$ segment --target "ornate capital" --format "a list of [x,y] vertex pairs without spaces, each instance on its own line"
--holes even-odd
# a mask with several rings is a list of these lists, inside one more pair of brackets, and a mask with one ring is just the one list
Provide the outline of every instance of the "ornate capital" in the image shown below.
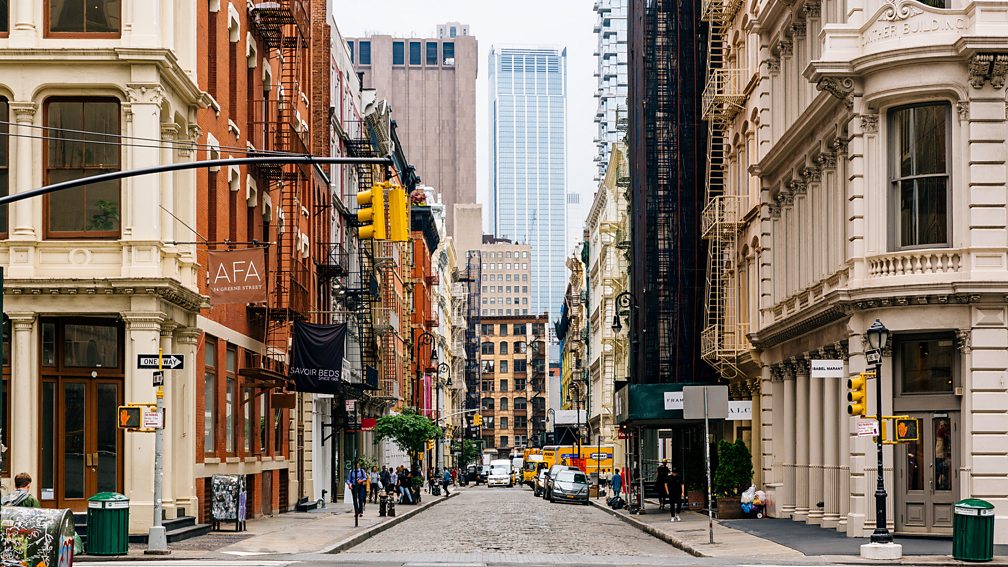
[[792,36],[799,39],[803,39],[806,34],[806,21],[802,18],[798,18],[793,22],[789,28]]
[[821,0],[810,0],[805,3],[802,9],[806,17],[811,18],[817,18],[821,17]]
[[970,114],[970,106],[968,101],[957,101],[956,104],[956,109],[960,120],[964,121],[969,120]]
[[814,159],[814,161],[820,172],[827,170],[835,170],[837,163],[836,155],[831,151],[826,151],[817,155]]
[[861,130],[865,133],[874,134],[878,132],[878,124],[879,116],[876,114],[862,114],[860,117]]
[[30,312],[14,312],[7,314],[12,323],[13,331],[30,331],[34,325],[37,317],[36,313]]
[[783,189],[778,193],[777,200],[781,207],[789,207],[793,205],[794,199],[794,195],[788,191]]
[[830,146],[836,154],[846,156],[848,152],[848,145],[849,141],[845,138],[839,137],[831,140]]
[[192,123],[187,126],[187,131],[183,134],[184,138],[184,142],[176,145],[180,156],[181,157],[189,157],[195,149],[197,141],[202,133],[202,131],[198,124]]
[[165,97],[165,91],[158,83],[136,83],[127,85],[126,94],[132,104],[151,104],[159,106]]
[[805,184],[808,185],[809,183],[818,182],[821,178],[821,169],[816,165],[812,166],[806,166],[802,168],[801,173],[803,179]]
[[178,327],[175,331],[175,341],[184,345],[197,345],[202,334],[201,330],[195,327]]
[[32,123],[38,107],[37,103],[31,102],[13,101],[8,104],[10,110],[14,113],[16,122],[21,123]]
[[817,90],[827,92],[842,102],[849,108],[853,108],[854,95],[853,95],[855,84],[853,79],[849,77],[824,77],[816,84]]
[[793,53],[793,44],[792,40],[788,37],[780,40],[777,46],[778,51],[782,57],[790,57]]
[[781,215],[781,208],[778,202],[775,202],[768,204],[769,213],[772,219],[780,219]]
[[803,179],[793,179],[787,182],[788,193],[796,197],[804,195],[807,185]]
[[978,89],[982,88],[985,81],[989,80],[993,89],[1000,89],[1004,87],[1006,78],[1006,74],[1008,74],[1008,53],[976,53],[971,59],[968,67],[969,81],[972,87]]
[[770,74],[778,74],[780,71],[780,59],[775,56],[770,56],[766,61],[767,69]]
[[956,335],[956,346],[961,354],[969,354],[971,351],[971,329],[959,329],[955,331]]
[[163,338],[165,337],[172,338],[174,334],[174,332],[179,326],[176,322],[168,320],[162,323],[160,327],[160,333]]
[[161,137],[163,141],[174,141],[180,129],[177,124],[171,123],[161,123]]
[[806,356],[803,355],[799,356],[794,356],[790,358],[796,374],[808,377],[810,369],[810,364],[809,360]]
[[848,344],[842,341],[838,341],[833,344],[833,348],[839,358],[845,360],[849,359],[849,353]]
[[130,331],[154,331],[160,333],[162,324],[166,319],[165,315],[161,313],[128,312],[121,315]]

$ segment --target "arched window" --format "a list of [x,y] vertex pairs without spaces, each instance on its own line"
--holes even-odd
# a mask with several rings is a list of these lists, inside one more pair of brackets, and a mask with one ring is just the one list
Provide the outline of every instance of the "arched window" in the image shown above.
[[499,344],[499,354],[505,355],[508,354],[508,343],[505,341],[501,341]]
[[507,411],[508,409],[508,398],[502,396],[499,400],[499,410],[502,411]]

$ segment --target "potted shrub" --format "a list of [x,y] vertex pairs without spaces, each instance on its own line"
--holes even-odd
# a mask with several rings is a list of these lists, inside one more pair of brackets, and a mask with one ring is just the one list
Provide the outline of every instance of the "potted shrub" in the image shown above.
[[743,517],[740,504],[741,493],[750,487],[753,475],[753,468],[751,455],[748,448],[740,438],[733,443],[723,440],[717,444],[718,463],[713,480],[713,488],[717,504],[717,514],[719,518],[739,518]]

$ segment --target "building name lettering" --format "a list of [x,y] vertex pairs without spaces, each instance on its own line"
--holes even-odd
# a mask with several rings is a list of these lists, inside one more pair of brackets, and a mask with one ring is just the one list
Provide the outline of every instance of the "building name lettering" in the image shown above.
[[955,18],[925,18],[921,17],[900,23],[892,23],[872,28],[865,33],[862,39],[862,45],[866,46],[883,41],[924,33],[955,31],[963,31],[967,29],[967,20],[961,17]]

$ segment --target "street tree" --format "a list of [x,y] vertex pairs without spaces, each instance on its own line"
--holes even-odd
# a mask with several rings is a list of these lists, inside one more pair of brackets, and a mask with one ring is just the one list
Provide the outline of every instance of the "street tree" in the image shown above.
[[426,417],[421,415],[411,408],[407,408],[402,413],[383,416],[377,420],[375,431],[376,440],[380,441],[388,439],[394,442],[409,455],[414,471],[418,466],[419,456],[425,449],[428,442],[438,438],[443,434],[441,429]]

